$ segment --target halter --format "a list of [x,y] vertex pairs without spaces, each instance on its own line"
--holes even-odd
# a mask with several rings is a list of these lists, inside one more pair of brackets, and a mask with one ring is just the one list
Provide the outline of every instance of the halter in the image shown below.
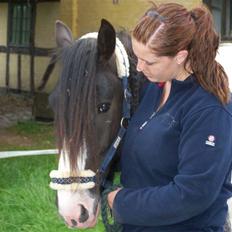
[[[115,49],[116,61],[118,77],[122,79],[124,97],[123,100],[123,113],[121,121],[119,130],[117,136],[106,153],[105,157],[100,167],[97,172],[99,173],[100,177],[100,183],[104,188],[105,182],[105,173],[109,166],[124,135],[126,131],[125,122],[130,119],[130,111],[131,107],[130,103],[131,93],[128,88],[129,66],[129,61],[127,53],[123,45],[120,40],[116,37],[116,45]],[[77,173],[63,172],[58,170],[54,170],[50,172],[51,183],[50,181],[50,187],[55,190],[72,190],[74,191],[79,190],[90,189],[96,186],[96,173],[91,170],[84,170]],[[94,32],[83,35],[79,40],[83,39],[92,38],[97,39],[98,35],[98,32]]]

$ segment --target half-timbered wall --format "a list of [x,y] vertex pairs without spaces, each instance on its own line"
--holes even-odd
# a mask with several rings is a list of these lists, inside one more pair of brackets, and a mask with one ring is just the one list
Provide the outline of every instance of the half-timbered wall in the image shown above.
[[[13,46],[9,44],[9,35],[7,35],[9,28],[9,5],[11,1],[7,3],[0,3],[0,87],[3,88],[35,92],[37,87],[39,84],[45,70],[50,59],[49,54],[49,50],[55,47],[55,34],[54,36],[55,21],[60,18],[60,1],[50,1],[52,2],[40,1],[33,1],[37,3],[35,4],[31,1],[34,5],[34,11],[35,17],[34,26],[32,29],[32,34],[30,44],[28,47],[18,46]],[[51,76],[45,91],[50,92],[54,85],[49,82],[56,82],[58,74],[55,70]]]

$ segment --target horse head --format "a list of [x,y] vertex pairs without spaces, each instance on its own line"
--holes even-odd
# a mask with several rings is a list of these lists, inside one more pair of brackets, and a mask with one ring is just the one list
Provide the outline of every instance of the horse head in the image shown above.
[[[86,35],[75,41],[69,28],[61,22],[57,20],[56,27],[56,39],[59,50],[59,55],[61,59],[61,75],[58,83],[55,89],[50,96],[50,103],[53,109],[55,117],[55,126],[57,134],[57,142],[60,156],[59,159],[58,170],[52,171],[50,175],[53,180],[51,187],[57,190],[57,204],[59,213],[65,221],[69,227],[76,227],[81,228],[94,227],[96,223],[100,205],[99,167],[104,157],[105,152],[113,141],[119,128],[122,111],[122,104],[123,94],[122,81],[119,77],[121,71],[130,67],[120,67],[120,60],[116,51],[117,41],[120,42],[116,37],[116,33],[112,25],[103,19],[98,33],[91,33]],[[131,43],[127,41],[127,46]]]

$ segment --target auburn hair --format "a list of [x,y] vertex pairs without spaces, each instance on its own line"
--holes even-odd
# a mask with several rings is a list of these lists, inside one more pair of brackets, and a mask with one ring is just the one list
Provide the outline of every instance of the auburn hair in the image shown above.
[[202,5],[189,11],[183,6],[179,4],[173,3],[162,4],[158,6],[152,2],[153,5],[141,18],[133,30],[132,33],[133,38],[145,45],[149,46],[156,55],[161,56],[167,56],[174,57],[180,50],[188,50],[188,55],[184,65],[186,71],[188,65],[195,75],[199,83],[204,89],[213,94],[224,104],[228,103],[230,100],[230,94],[228,78],[223,68],[215,59],[219,45],[219,36],[215,30],[212,15],[206,6]]

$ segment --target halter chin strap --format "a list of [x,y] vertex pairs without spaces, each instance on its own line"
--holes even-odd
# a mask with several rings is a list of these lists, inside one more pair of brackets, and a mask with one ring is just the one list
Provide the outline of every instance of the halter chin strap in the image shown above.
[[[125,120],[129,120],[130,116],[130,102],[131,94],[128,88],[129,66],[129,61],[127,53],[123,45],[120,40],[116,37],[116,45],[115,49],[116,61],[118,77],[122,79],[124,96],[123,105],[123,116],[121,120],[121,127],[119,130],[116,138],[106,153],[105,157],[98,171],[99,171],[101,182],[100,184],[104,187],[105,181],[105,173],[110,163],[113,158],[120,143],[126,131],[125,125],[124,124]],[[91,170],[84,170],[77,173],[71,173],[58,170],[54,170],[50,172],[51,183],[50,181],[50,188],[57,190],[72,190],[72,191],[88,189],[95,187],[96,183],[96,173]],[[83,35],[79,40],[83,39],[92,38],[97,39],[99,33],[94,32]]]

